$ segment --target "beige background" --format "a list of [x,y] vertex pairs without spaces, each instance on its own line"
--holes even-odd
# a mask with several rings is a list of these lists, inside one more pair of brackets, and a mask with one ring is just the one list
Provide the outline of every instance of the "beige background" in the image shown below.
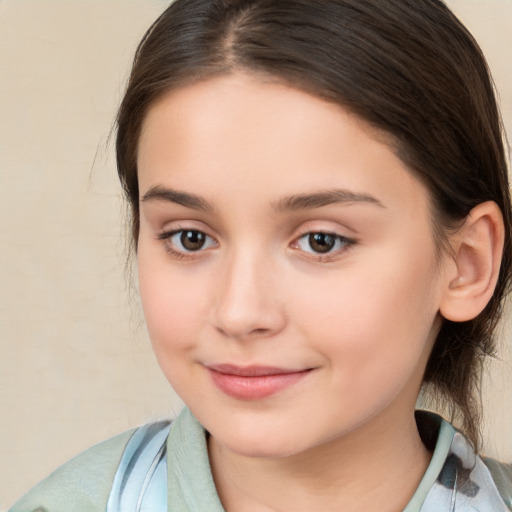
[[[125,280],[125,244],[122,203],[108,137],[136,43],[144,31],[167,3],[155,0],[0,0],[0,451],[0,511],[4,510],[17,496],[65,460],[94,443],[138,424],[175,414],[181,406],[156,365],[146,337],[136,296]],[[450,4],[471,29],[487,55],[501,94],[502,107],[508,130],[512,135],[512,0],[452,0]],[[488,452],[512,459],[511,347],[509,342],[501,363],[494,363],[486,403],[486,444]]]

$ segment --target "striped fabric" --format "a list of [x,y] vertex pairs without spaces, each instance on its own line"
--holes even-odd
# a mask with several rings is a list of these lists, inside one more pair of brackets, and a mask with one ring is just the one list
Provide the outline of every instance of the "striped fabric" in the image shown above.
[[105,512],[155,512],[167,510],[167,491],[166,442],[171,427],[170,422],[159,422],[147,425],[136,430],[128,442],[124,451],[115,476]]

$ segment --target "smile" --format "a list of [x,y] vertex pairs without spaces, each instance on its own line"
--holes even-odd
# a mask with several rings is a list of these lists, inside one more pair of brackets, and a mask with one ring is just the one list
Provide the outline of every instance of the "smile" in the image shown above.
[[298,370],[283,369],[274,367],[254,366],[240,367],[232,365],[214,365],[207,368],[214,383],[222,392],[234,398],[242,400],[259,400],[273,395],[298,382],[308,375],[312,369]]

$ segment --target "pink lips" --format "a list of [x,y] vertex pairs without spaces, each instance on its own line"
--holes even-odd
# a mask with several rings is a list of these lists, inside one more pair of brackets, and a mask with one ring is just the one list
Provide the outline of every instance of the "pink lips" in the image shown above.
[[256,400],[268,397],[288,387],[297,382],[309,374],[310,369],[302,370],[293,370],[273,367],[257,366],[249,366],[243,367],[227,364],[207,366],[207,368],[214,383],[220,390],[231,397],[243,400]]

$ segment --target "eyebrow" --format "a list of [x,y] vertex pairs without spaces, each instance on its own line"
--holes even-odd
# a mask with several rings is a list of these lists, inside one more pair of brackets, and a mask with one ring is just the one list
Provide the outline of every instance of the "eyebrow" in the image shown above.
[[174,203],[196,210],[208,212],[213,212],[214,210],[213,206],[209,204],[206,200],[194,194],[184,192],[162,187],[163,186],[155,186],[148,190],[141,199],[141,202],[150,201],[154,200]]
[[273,205],[273,209],[278,213],[289,211],[293,211],[313,209],[335,204],[365,203],[377,206],[382,208],[386,208],[380,201],[371,195],[360,193],[355,193],[351,191],[342,189],[335,189],[333,190],[321,191],[309,194],[294,195],[283,198]]
[[[377,206],[382,208],[386,207],[377,199],[370,195],[362,193],[355,193],[351,191],[342,189],[335,189],[312,193],[287,196],[272,204],[272,209],[277,213],[291,212],[296,211],[314,209],[335,204],[343,204],[364,203]],[[144,195],[141,200],[142,202],[154,200],[175,203],[196,210],[208,212],[214,212],[215,208],[203,198],[197,195],[168,188],[160,186],[156,186],[149,189]]]

